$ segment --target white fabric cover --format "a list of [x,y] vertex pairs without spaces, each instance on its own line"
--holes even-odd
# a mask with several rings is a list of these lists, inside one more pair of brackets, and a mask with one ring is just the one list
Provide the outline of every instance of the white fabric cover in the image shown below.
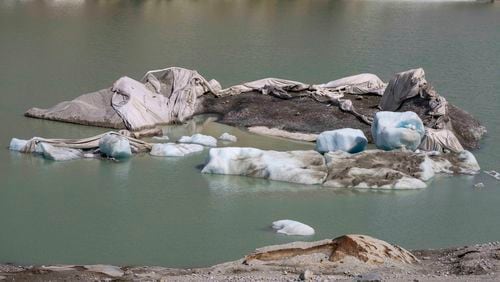
[[421,120],[417,114],[413,112],[396,112],[380,111],[375,114],[375,117],[371,127],[372,136],[377,147],[384,150],[390,150],[404,148],[415,151],[421,143],[421,140],[425,133],[425,129]]
[[377,75],[368,73],[361,74],[350,76],[335,80],[323,84],[315,85],[317,87],[324,88],[328,88],[337,90],[347,94],[354,94],[358,95],[371,93],[381,95],[384,93],[387,84],[382,81]]
[[237,95],[248,92],[255,91],[261,92],[264,94],[269,94],[270,91],[277,89],[287,91],[303,91],[309,89],[310,85],[295,81],[277,78],[266,78],[248,82],[242,84],[229,87],[220,91],[218,95],[222,96]]
[[441,129],[425,128],[425,135],[419,147],[421,149],[427,151],[438,151],[443,152],[445,149],[454,152],[460,152],[464,150],[464,149],[455,135],[451,130],[445,129]]
[[154,127],[159,124],[166,124],[174,122],[182,122],[191,117],[195,110],[196,102],[197,98],[207,92],[216,92],[215,88],[220,88],[208,82],[200,75],[196,71],[175,67],[165,69],[147,72],[142,81],[142,83],[127,77],[123,77],[117,80],[113,85],[112,90],[114,93],[111,102],[113,107],[123,120],[127,128],[131,130],[137,130]]
[[300,222],[292,220],[284,219],[285,220],[280,220],[272,222],[272,228],[276,230],[277,233],[288,235],[305,236],[310,236],[315,234],[315,230],[310,226]]
[[401,105],[404,101],[415,96],[420,95],[422,87],[427,84],[425,77],[425,73],[422,68],[418,68],[395,74],[394,78],[390,80],[389,84],[385,90],[381,100],[379,104],[380,109],[384,111],[396,111]]
[[347,128],[340,129],[331,131],[326,131],[319,134],[316,143],[316,151],[321,153],[325,153],[331,151],[335,151],[339,150],[351,153],[355,153],[363,151],[367,145],[368,141],[364,134],[361,130],[357,129]]

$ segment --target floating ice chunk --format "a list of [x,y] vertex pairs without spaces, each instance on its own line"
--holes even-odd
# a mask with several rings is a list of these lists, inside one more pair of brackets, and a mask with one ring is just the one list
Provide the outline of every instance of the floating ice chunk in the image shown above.
[[351,153],[357,153],[363,151],[368,143],[367,139],[362,131],[358,129],[346,128],[341,129],[322,132],[318,137],[316,141],[316,151],[321,153],[325,153],[331,151],[335,151],[339,150]]
[[286,220],[282,220],[274,221],[272,224],[272,228],[278,231],[275,232],[279,233],[289,235],[310,236],[315,234],[315,230],[311,227],[298,221],[290,220],[284,219]]
[[209,161],[203,169],[201,173],[206,173],[236,175],[240,175],[304,184],[322,184],[327,175],[325,161],[322,155],[317,152],[312,150],[304,151],[291,151],[283,152],[263,150],[252,148],[226,147],[224,148],[211,148],[209,154]]
[[153,136],[152,139],[159,141],[168,141],[169,139],[169,137],[167,136]]
[[101,153],[109,157],[118,159],[131,157],[132,153],[129,140],[121,135],[109,133],[101,137],[99,141],[99,148]]
[[41,142],[37,144],[37,151],[40,149],[42,156],[47,159],[57,161],[63,161],[79,159],[83,157],[83,154],[81,150],[70,148],[53,146],[47,143]]
[[487,174],[493,177],[498,180],[500,180],[500,173],[493,170],[489,171],[483,171]]
[[28,142],[28,140],[19,139],[15,138],[12,138],[10,143],[9,146],[9,150],[16,151],[22,151],[24,147],[25,147]]
[[219,138],[219,139],[224,141],[235,142],[237,141],[237,137],[228,133],[223,133]]
[[371,129],[373,138],[377,147],[384,150],[390,150],[404,148],[414,151],[417,149],[420,144],[421,140],[425,133],[425,129],[421,120],[416,113],[410,111],[404,112],[392,112],[382,111],[376,113]]
[[179,157],[188,154],[201,151],[205,148],[201,145],[195,144],[181,144],[169,143],[163,144],[159,143],[153,145],[150,154],[154,156],[175,157]]
[[193,143],[202,145],[207,146],[216,147],[217,145],[217,141],[214,137],[206,135],[200,134],[195,134],[191,136],[182,136],[179,140],[180,143]]

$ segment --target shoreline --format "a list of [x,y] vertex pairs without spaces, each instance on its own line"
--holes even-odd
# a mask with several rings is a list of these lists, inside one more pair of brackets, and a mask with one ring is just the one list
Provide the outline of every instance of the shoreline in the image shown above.
[[[292,259],[287,253],[286,258],[263,259],[255,263],[248,263],[249,259],[261,250],[267,251],[277,249],[281,251],[284,247],[310,243],[298,242],[282,245],[261,248],[241,259],[203,268],[171,268],[159,266],[128,266],[94,265],[26,265],[0,264],[0,280],[9,281],[24,281],[28,280],[45,281],[94,281],[98,280],[105,281],[115,280],[128,281],[210,281],[297,281],[301,280],[322,281],[444,281],[500,281],[500,241],[466,246],[438,249],[413,250],[408,254],[417,261],[411,264],[396,262],[373,263],[371,259],[375,253],[368,254],[369,260],[363,261],[364,254],[357,247],[358,259],[354,259],[355,255],[342,257],[342,261],[335,263],[319,261],[312,261],[323,251],[313,254],[301,254]],[[323,240],[313,243],[332,242],[329,240]],[[398,250],[407,251],[397,246],[392,246]],[[391,258],[401,259],[400,255]],[[388,244],[388,243],[372,238],[374,240]]]

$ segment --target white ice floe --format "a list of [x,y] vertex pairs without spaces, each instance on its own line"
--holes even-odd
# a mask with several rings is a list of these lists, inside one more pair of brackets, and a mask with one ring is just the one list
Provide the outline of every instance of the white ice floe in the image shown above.
[[126,138],[118,134],[113,134],[109,133],[101,137],[99,141],[99,149],[101,153],[109,157],[118,159],[122,158],[126,158],[131,157],[132,153],[129,140]]
[[81,150],[71,148],[59,147],[53,146],[47,143],[41,142],[37,144],[37,151],[41,151],[42,156],[47,159],[57,161],[65,161],[79,159],[83,157],[83,154]]
[[168,143],[164,144],[160,143],[158,144],[153,144],[150,154],[154,156],[173,157],[180,157],[192,153],[201,151],[205,148],[203,146],[196,144],[182,144]]
[[410,111],[404,112],[394,112],[382,111],[376,113],[371,129],[373,139],[377,147],[384,150],[390,150],[404,148],[414,151],[418,148],[425,133],[424,125],[416,113]]
[[500,173],[496,171],[492,170],[490,171],[483,171],[487,174],[493,177],[498,180],[500,180]]
[[223,133],[219,138],[221,140],[231,142],[237,142],[237,137],[226,132],[227,133]]
[[307,225],[297,221],[285,219],[286,220],[282,220],[274,221],[272,224],[272,228],[278,231],[275,232],[279,233],[289,235],[310,236],[315,234],[315,230],[311,227]]
[[153,136],[152,139],[155,140],[162,142],[163,141],[168,141],[169,139],[169,137],[167,136]]
[[317,152],[312,150],[306,151],[292,151],[282,152],[266,150],[262,150],[254,148],[228,147],[224,148],[211,148],[209,154],[209,160],[201,172],[205,173],[239,175],[263,178],[274,180],[305,184],[321,184],[324,180],[326,176],[326,168],[325,161],[322,155]]
[[12,138],[9,145],[9,150],[16,151],[22,151],[24,147],[25,147],[28,142],[28,140],[25,140],[16,138]]
[[191,136],[182,136],[178,141],[178,142],[183,143],[193,143],[202,145],[206,146],[215,147],[217,146],[217,141],[214,137],[206,135],[200,134],[195,134]]
[[335,151],[339,150],[351,153],[357,153],[363,151],[367,145],[368,141],[364,134],[361,130],[357,129],[347,128],[322,132],[318,137],[316,141],[316,151],[321,153],[325,153],[331,151]]

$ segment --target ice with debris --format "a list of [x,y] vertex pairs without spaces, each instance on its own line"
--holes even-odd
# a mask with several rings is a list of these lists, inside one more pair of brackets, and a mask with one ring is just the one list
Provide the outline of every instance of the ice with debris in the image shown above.
[[183,143],[193,143],[202,145],[206,146],[215,147],[217,146],[217,141],[214,137],[206,135],[200,134],[195,134],[191,136],[182,136],[178,141],[178,142]]
[[368,141],[364,134],[361,130],[357,129],[347,128],[322,132],[318,137],[316,141],[316,151],[321,153],[325,153],[331,151],[344,151],[350,153],[357,153],[363,151],[367,145]]
[[280,220],[272,222],[272,228],[276,230],[277,233],[289,235],[310,236],[315,234],[315,230],[312,227],[297,221],[285,219],[284,220]]
[[405,148],[414,151],[418,148],[425,133],[424,125],[416,113],[410,111],[404,112],[394,112],[382,111],[376,113],[371,129],[373,139],[377,147],[384,150],[391,150]]

